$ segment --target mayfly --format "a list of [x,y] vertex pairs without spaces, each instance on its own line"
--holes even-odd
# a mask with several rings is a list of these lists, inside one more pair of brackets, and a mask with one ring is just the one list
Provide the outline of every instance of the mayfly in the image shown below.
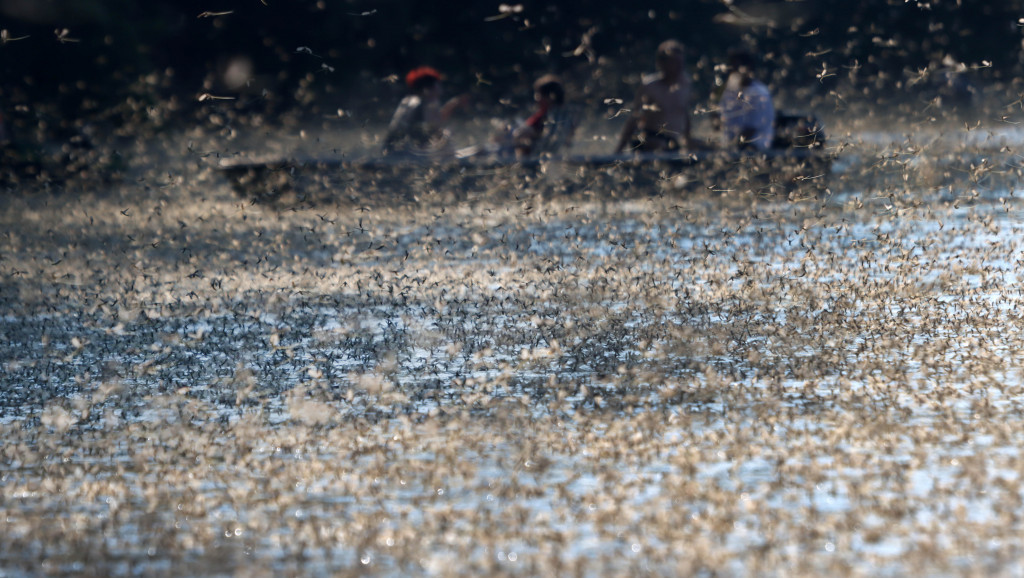
[[68,35],[70,34],[70,30],[66,28],[61,29],[56,29],[54,31],[58,41],[62,43],[75,43],[80,41],[78,39],[70,38]]
[[17,37],[11,37],[7,29],[2,29],[0,32],[0,45],[6,45],[7,43],[25,39],[30,37],[28,35]]

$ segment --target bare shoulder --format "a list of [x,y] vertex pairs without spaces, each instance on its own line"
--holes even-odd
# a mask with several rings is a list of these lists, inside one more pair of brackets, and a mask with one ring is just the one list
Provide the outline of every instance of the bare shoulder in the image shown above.
[[636,99],[639,101],[650,99],[659,99],[664,92],[661,76],[656,74],[646,74],[642,76],[642,81],[636,93]]
[[421,105],[422,101],[421,97],[417,95],[406,95],[400,102],[400,107],[409,108],[413,108],[417,107]]
[[662,80],[662,76],[658,73],[649,73],[643,75],[642,78],[641,90],[647,89],[653,87],[660,86]]

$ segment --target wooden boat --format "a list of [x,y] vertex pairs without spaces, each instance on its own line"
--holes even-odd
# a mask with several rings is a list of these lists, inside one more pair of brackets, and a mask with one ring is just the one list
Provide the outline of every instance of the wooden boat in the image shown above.
[[349,190],[356,196],[366,191],[385,191],[411,199],[430,191],[445,191],[456,196],[483,190],[520,190],[526,188],[552,194],[597,191],[604,195],[619,196],[698,190],[818,196],[826,189],[833,159],[824,150],[824,134],[814,117],[789,115],[794,130],[780,130],[772,147],[766,151],[732,151],[710,150],[693,152],[574,155],[525,159],[482,154],[460,154],[444,159],[426,156],[396,155],[381,157],[334,155],[248,158],[242,156],[220,159],[217,169],[227,176],[238,194],[259,201],[272,201],[291,191],[302,196],[312,190],[336,191]]

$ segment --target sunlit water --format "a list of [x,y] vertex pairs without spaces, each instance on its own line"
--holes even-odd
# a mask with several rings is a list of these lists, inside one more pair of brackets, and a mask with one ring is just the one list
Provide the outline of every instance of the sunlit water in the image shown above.
[[937,184],[903,164],[904,187],[840,179],[827,199],[797,201],[736,193],[539,196],[526,189],[450,202],[427,190],[419,202],[259,206],[240,199],[211,171],[185,168],[166,186],[141,196],[131,183],[107,196],[6,198],[3,212],[0,421],[0,575],[68,574],[567,575],[1021,573],[1023,349],[1020,315],[1021,209],[1011,181],[953,180]]

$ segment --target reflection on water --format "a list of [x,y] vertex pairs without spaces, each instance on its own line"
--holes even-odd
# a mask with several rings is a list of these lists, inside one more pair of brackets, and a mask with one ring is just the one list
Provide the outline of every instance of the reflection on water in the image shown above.
[[730,574],[799,573],[1020,571],[1022,355],[1017,277],[1020,207],[1011,188],[993,189],[968,180],[954,188],[858,189],[849,182],[826,200],[798,202],[744,195],[643,196],[639,198],[490,196],[459,203],[416,203],[263,207],[240,202],[212,179],[145,198],[60,199],[60,212],[36,200],[5,200],[0,405],[0,574],[68,573],[281,574]]

